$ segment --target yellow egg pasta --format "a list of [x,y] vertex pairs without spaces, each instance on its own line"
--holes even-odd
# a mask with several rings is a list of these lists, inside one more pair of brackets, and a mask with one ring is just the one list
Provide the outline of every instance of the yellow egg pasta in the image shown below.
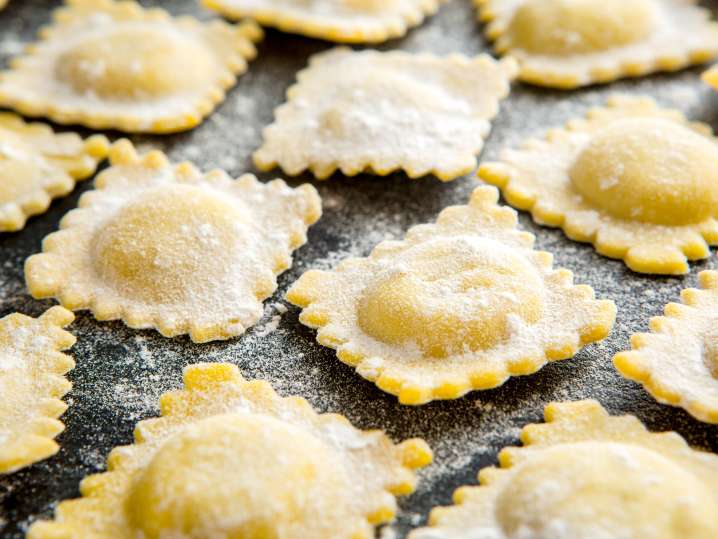
[[203,174],[188,162],[173,165],[157,150],[140,157],[127,139],[114,144],[110,151],[110,167],[97,177],[95,190],[83,194],[78,207],[62,219],[60,229],[43,240],[43,253],[31,256],[24,267],[29,291],[36,298],[54,297],[71,310],[90,309],[98,320],[122,319],[132,328],[155,328],[167,337],[188,333],[195,342],[225,339],[241,334],[261,318],[263,301],[276,290],[276,276],[291,266],[291,252],[306,241],[306,229],[321,216],[321,201],[315,189],[306,184],[293,190],[279,179],[263,185],[249,174],[234,181],[220,169]]
[[279,397],[266,381],[246,381],[232,364],[197,364],[184,369],[184,390],[164,394],[159,401],[162,417],[141,421],[135,429],[135,444],[114,449],[108,459],[108,472],[87,477],[81,483],[82,498],[59,503],[54,521],[37,522],[30,528],[28,539],[245,538],[373,539],[375,525],[391,520],[396,510],[395,496],[411,494],[417,482],[414,470],[432,462],[432,452],[423,440],[413,438],[396,445],[380,431],[361,431],[352,426],[345,417],[335,414],[317,414],[302,397]]
[[288,290],[287,299],[303,309],[299,321],[318,330],[317,341],[336,350],[340,360],[356,368],[358,373],[405,404],[422,404],[432,400],[458,398],[473,389],[488,389],[500,385],[512,375],[533,374],[548,362],[574,357],[580,347],[607,337],[617,313],[613,302],[595,300],[591,287],[573,284],[571,271],[552,268],[552,255],[533,249],[534,236],[518,230],[516,212],[497,204],[497,189],[485,186],[475,190],[468,205],[445,208],[435,223],[411,227],[403,241],[382,241],[367,258],[353,258],[342,261],[334,271],[309,270]]

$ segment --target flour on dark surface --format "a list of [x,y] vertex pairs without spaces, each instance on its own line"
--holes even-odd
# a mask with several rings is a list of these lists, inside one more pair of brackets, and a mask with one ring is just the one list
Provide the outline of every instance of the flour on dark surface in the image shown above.
[[[518,444],[518,433],[525,424],[541,420],[543,406],[550,401],[596,398],[613,413],[634,413],[653,430],[676,430],[696,446],[718,451],[718,427],[700,423],[681,410],[656,403],[639,385],[623,379],[612,367],[612,354],[628,347],[631,332],[646,331],[649,317],[660,314],[665,303],[676,300],[682,287],[695,286],[697,271],[718,267],[717,257],[693,264],[686,278],[654,277],[631,273],[622,263],[598,256],[591,246],[573,243],[558,230],[537,227],[522,213],[521,226],[537,235],[537,248],[554,252],[556,265],[573,269],[577,282],[591,284],[599,297],[612,299],[618,304],[618,316],[612,336],[581,351],[574,359],[550,364],[532,376],[512,378],[499,389],[471,393],[460,399],[413,408],[402,406],[337,360],[333,351],[315,343],[315,332],[299,324],[295,306],[282,311],[284,292],[308,268],[330,269],[347,256],[365,256],[380,240],[400,238],[411,225],[432,220],[445,205],[464,204],[477,183],[473,174],[445,185],[432,177],[413,181],[398,173],[383,179],[369,176],[314,182],[325,202],[323,218],[309,230],[309,242],[295,253],[293,268],[279,278],[279,290],[266,302],[263,320],[239,339],[198,345],[186,338],[166,339],[152,331],[134,331],[118,322],[102,323],[83,312],[69,329],[79,340],[70,352],[78,366],[68,374],[74,385],[67,397],[66,430],[58,439],[61,451],[50,459],[0,479],[0,536],[19,539],[33,519],[50,517],[58,501],[79,495],[78,485],[83,476],[105,469],[105,458],[113,446],[131,443],[135,422],[158,413],[157,400],[163,392],[180,387],[182,367],[200,361],[228,361],[238,365],[247,378],[265,378],[282,394],[305,396],[318,410],[343,413],[359,428],[383,428],[396,441],[414,436],[423,436],[435,451],[435,463],[422,472],[418,492],[401,501],[397,521],[380,532],[383,539],[403,538],[408,530],[424,523],[432,506],[450,503],[453,490],[463,484],[475,484],[479,467],[496,464],[496,455],[502,446]],[[330,48],[330,44],[268,30],[257,59],[213,115],[196,130],[168,137],[133,137],[134,143],[167,151],[173,160],[192,159],[201,169],[224,168],[234,177],[253,170],[250,155],[261,143],[261,129],[272,121],[273,108],[284,101],[284,92],[311,54]],[[718,129],[718,95],[699,80],[700,67],[668,75],[660,75],[567,93],[542,90],[518,84],[501,108],[482,158],[495,158],[502,146],[515,145],[603,103],[610,93],[644,93]],[[26,257],[39,251],[42,237],[55,230],[62,215],[76,206],[79,195],[92,187],[90,181],[80,184],[73,195],[55,201],[48,213],[31,219],[23,232],[0,235],[0,316],[15,311],[37,316],[54,303],[32,300],[25,292],[22,267]],[[405,38],[380,46],[385,50],[399,48],[415,51],[479,53],[489,51],[468,1],[454,0]],[[0,60],[17,53],[60,2],[12,0],[0,16]],[[199,13],[208,18],[194,0],[141,2],[146,5],[159,4],[176,14]],[[306,175],[289,181],[294,186],[313,179]],[[258,175],[265,180],[283,176],[278,172]]]

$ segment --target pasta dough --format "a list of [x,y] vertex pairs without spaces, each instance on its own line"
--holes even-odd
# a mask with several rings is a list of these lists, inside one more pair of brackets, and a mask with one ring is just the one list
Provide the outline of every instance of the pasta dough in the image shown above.
[[234,19],[251,18],[266,26],[275,27],[283,31],[342,43],[376,43],[403,36],[409,28],[421,24],[425,17],[435,13],[445,0],[203,0],[204,5]]
[[335,414],[318,415],[304,399],[298,397],[280,398],[266,381],[245,381],[235,366],[228,364],[197,364],[184,369],[185,390],[164,394],[160,401],[161,417],[140,422],[135,429],[135,444],[114,449],[108,459],[108,472],[85,478],[81,484],[83,498],[60,503],[54,521],[34,523],[27,539],[88,539],[175,538],[258,538],[372,539],[374,526],[391,520],[397,508],[394,496],[412,493],[416,483],[414,470],[430,463],[433,455],[424,440],[412,439],[396,445],[380,431],[362,431],[353,427],[345,417]]
[[693,64],[705,62],[718,55],[718,24],[709,20],[709,10],[696,6],[696,0],[474,0],[479,9],[480,18],[488,23],[485,34],[495,42],[495,49],[501,54],[510,54],[520,62],[520,79],[538,85],[567,89],[660,71],[674,71]]
[[45,212],[54,198],[66,195],[74,189],[77,180],[85,179],[93,174],[97,165],[107,154],[109,144],[105,136],[95,135],[84,141],[74,133],[54,134],[49,126],[37,123],[27,124],[17,115],[10,113],[0,113],[0,232],[24,229],[28,217]]
[[688,271],[687,260],[707,258],[710,254],[709,245],[718,245],[718,148],[709,126],[687,121],[679,111],[660,108],[652,99],[614,96],[608,102],[608,107],[590,110],[586,119],[571,120],[564,128],[550,130],[543,140],[530,139],[519,148],[503,150],[497,162],[483,163],[479,170],[480,178],[501,188],[506,200],[515,207],[530,211],[535,221],[545,225],[562,227],[567,236],[577,241],[592,242],[599,254],[623,260],[635,272],[663,274],[682,274]]
[[36,319],[17,313],[12,314],[0,319],[0,419],[0,475],[13,472],[54,455],[60,449],[54,439],[65,427],[58,419],[68,406],[60,399],[71,389],[71,383],[63,376],[76,365],[69,356],[60,352],[73,346],[75,339],[73,335],[62,329],[74,320],[72,313],[61,307],[53,307]]
[[497,206],[498,192],[492,187],[480,187],[473,193],[469,205],[446,208],[435,223],[412,227],[403,241],[384,241],[366,258],[344,260],[333,272],[309,270],[288,290],[287,300],[303,308],[299,321],[318,330],[317,341],[336,350],[340,360],[356,368],[358,373],[406,404],[420,404],[436,399],[458,398],[472,389],[488,389],[502,384],[509,376],[534,373],[549,361],[571,358],[580,347],[607,337],[615,318],[615,304],[594,299],[591,287],[573,284],[571,271],[552,268],[551,254],[533,250],[533,235],[517,230],[517,216],[511,209]]
[[321,202],[315,189],[306,184],[293,190],[279,179],[264,185],[248,174],[234,181],[219,169],[203,174],[188,162],[173,166],[162,153],[155,151],[140,157],[126,139],[115,144],[110,151],[111,167],[96,178],[97,189],[83,195],[78,208],[64,217],[59,230],[43,240],[43,253],[29,257],[25,266],[28,291],[36,298],[56,297],[67,309],[90,309],[99,320],[122,319],[133,328],[155,328],[167,337],[188,333],[196,343],[238,336],[258,321],[262,313],[262,301],[276,290],[276,276],[291,266],[291,252],[306,241],[306,229],[321,216]]
[[682,304],[670,303],[665,307],[665,316],[652,318],[650,322],[651,333],[634,334],[631,338],[632,351],[622,352],[614,356],[614,364],[621,374],[642,384],[660,402],[680,406],[698,419],[711,423],[718,423],[718,271],[705,271],[698,274],[701,289],[686,289],[681,294]]
[[499,454],[500,468],[483,468],[479,474],[480,487],[462,487],[454,493],[455,507],[435,508],[430,515],[430,527],[412,532],[409,539],[595,539],[600,538],[643,539],[669,539],[673,538],[710,539],[718,535],[718,524],[714,517],[718,508],[718,455],[692,450],[677,433],[651,433],[633,416],[612,417],[595,401],[548,404],[545,411],[546,423],[525,426],[520,437],[525,446],[505,448]]
[[490,130],[490,121],[498,111],[499,101],[507,96],[516,67],[512,60],[497,62],[484,54],[471,59],[458,55],[442,58],[429,55],[414,55],[398,51],[386,53],[371,51],[353,52],[345,48],[338,48],[312,57],[308,68],[298,74],[298,83],[288,90],[288,102],[275,110],[275,122],[263,131],[264,142],[254,155],[255,164],[261,170],[270,170],[279,165],[288,175],[296,175],[308,169],[319,179],[325,179],[338,169],[350,177],[363,172],[385,175],[400,169],[413,178],[432,173],[445,182],[468,173],[476,167],[476,159]]
[[71,124],[79,123],[95,129],[116,129],[129,132],[169,133],[193,128],[223,100],[227,89],[236,83],[236,76],[246,71],[248,61],[257,54],[253,43],[262,38],[261,29],[251,21],[235,27],[218,21],[203,23],[189,17],[172,18],[162,9],[144,9],[134,1],[96,0],[68,0],[66,6],[56,11],[53,25],[44,29],[41,38],[28,55],[17,58],[11,63],[11,69],[0,74],[0,104],[30,116],[46,116],[58,123]]

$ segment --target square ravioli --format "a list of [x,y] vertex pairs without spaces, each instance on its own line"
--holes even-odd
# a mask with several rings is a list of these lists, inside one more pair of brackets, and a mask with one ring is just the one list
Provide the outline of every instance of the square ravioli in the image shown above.
[[81,124],[94,129],[116,129],[129,132],[169,133],[190,129],[198,125],[224,98],[225,92],[247,68],[247,61],[256,55],[254,44],[263,34],[253,21],[234,26],[219,21],[201,22],[189,17],[172,17],[161,9],[145,9],[133,1],[97,0],[67,0],[66,5],[55,11],[53,24],[40,30],[40,40],[28,48],[27,54],[14,59],[9,70],[0,73],[0,106],[12,108],[27,116],[45,116],[61,124]]
[[395,51],[386,53],[370,50],[355,52],[345,48],[337,48],[311,57],[308,68],[298,74],[298,83],[287,91],[288,102],[275,109],[275,122],[263,130],[264,144],[254,153],[254,163],[263,172],[278,166],[288,175],[297,175],[308,169],[319,179],[326,179],[338,169],[348,177],[364,172],[384,175],[402,169],[412,178],[432,173],[444,182],[463,175],[476,168],[476,159],[490,130],[490,120],[497,114],[500,100],[507,96],[516,67],[513,60],[495,61],[485,54],[470,59],[457,54],[444,57]]
[[425,17],[436,12],[441,4],[448,0],[201,0],[204,5],[219,12],[223,15],[235,19],[251,18],[266,26],[275,27],[282,31],[343,43],[376,43],[403,36],[409,28],[421,24]]
[[53,307],[36,319],[17,313],[0,318],[0,414],[0,475],[13,472],[54,455],[60,449],[54,439],[65,427],[58,419],[68,406],[60,399],[71,389],[71,383],[63,376],[75,366],[74,361],[62,351],[72,347],[75,342],[74,336],[62,329],[73,321],[74,315],[62,307]]
[[340,360],[356,368],[358,373],[405,404],[422,404],[432,400],[458,398],[473,389],[489,389],[500,385],[512,375],[533,374],[548,362],[574,357],[580,347],[607,337],[617,313],[612,301],[595,300],[593,290],[585,285],[574,285],[571,271],[552,268],[552,255],[533,249],[534,237],[517,229],[517,214],[511,209],[497,205],[498,193],[494,187],[477,187],[468,205],[445,208],[435,223],[411,227],[403,241],[385,241],[376,246],[368,257],[346,259],[333,271],[308,270],[288,291],[287,300],[303,308],[299,321],[318,330],[317,341],[336,350]]
[[36,522],[30,529],[27,539],[218,539],[223,538],[374,539],[374,526],[390,521],[396,512],[395,496],[413,493],[417,480],[414,470],[431,463],[432,451],[422,439],[411,439],[395,445],[382,431],[363,431],[354,427],[343,415],[316,413],[305,399],[297,397],[280,398],[266,381],[246,381],[232,364],[202,364],[189,366],[184,372],[184,390],[164,394],[160,400],[161,417],[138,422],[133,445],[115,448],[108,457],[108,472],[84,478],[80,488],[82,498],[59,503],[54,521]]
[[622,375],[640,383],[660,402],[681,407],[701,421],[718,424],[718,271],[704,271],[699,274],[700,289],[684,289],[681,294],[682,303],[669,303],[665,308],[665,316],[651,318],[650,323],[651,333],[634,334],[631,338],[631,351],[621,352],[614,357],[614,364]]
[[16,114],[0,112],[0,232],[21,230],[25,225],[28,217],[45,212],[54,198],[66,195],[74,189],[77,180],[85,179],[95,172],[98,162],[105,158],[109,147],[109,141],[102,135],[96,135],[84,140],[74,133],[55,134],[48,125],[37,123],[27,124]]
[[90,309],[98,320],[121,319],[132,328],[154,328],[167,337],[188,333],[195,343],[238,336],[260,319],[263,309],[262,302],[277,289],[276,276],[291,266],[291,252],[306,242],[306,230],[321,216],[321,201],[314,187],[306,184],[294,189],[277,179],[264,185],[248,174],[234,181],[220,169],[203,174],[188,162],[173,165],[158,150],[139,157],[129,140],[115,142],[110,151],[110,167],[97,177],[95,190],[83,194],[78,207],[61,219],[60,230],[43,239],[43,253],[29,257],[24,266],[28,290],[36,298],[56,297],[67,309]]
[[708,9],[696,6],[697,0],[476,0],[481,20],[487,22],[486,35],[494,41],[497,53],[513,55],[520,63],[520,80],[537,85],[567,89],[660,71],[673,71],[695,64],[705,62],[718,55],[718,24],[710,20]]
[[410,539],[716,539],[718,531],[718,455],[693,449],[675,432],[651,433],[633,416],[612,416],[595,400],[548,404],[545,410],[546,424],[529,424],[521,432],[522,447],[505,447],[499,454],[500,467],[486,467],[479,472],[480,487],[461,487],[454,494],[454,506],[433,509],[429,521],[431,526],[409,533]]
[[710,254],[709,245],[718,245],[718,146],[709,125],[688,121],[679,111],[661,108],[650,98],[615,96],[609,99],[607,107],[591,109],[586,118],[569,121],[565,127],[549,130],[543,139],[530,139],[519,148],[502,150],[498,161],[483,163],[479,169],[479,177],[489,183],[499,186],[510,205],[530,212],[537,223],[562,228],[570,239],[592,243],[598,252],[605,256],[622,260],[635,272],[661,274],[683,274],[688,272],[687,260],[706,259]]

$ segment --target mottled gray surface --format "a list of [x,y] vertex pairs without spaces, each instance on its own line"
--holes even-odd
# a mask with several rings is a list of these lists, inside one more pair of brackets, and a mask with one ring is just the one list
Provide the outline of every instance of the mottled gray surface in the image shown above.
[[[298,324],[295,307],[283,316],[278,330],[262,337],[253,332],[229,342],[195,346],[185,338],[168,340],[151,331],[136,332],[119,323],[101,323],[82,313],[70,329],[79,339],[72,352],[78,367],[68,375],[75,386],[66,399],[70,406],[64,417],[67,429],[58,439],[63,449],[54,457],[0,480],[0,532],[4,538],[19,538],[33,519],[50,516],[57,500],[77,496],[81,477],[103,469],[105,456],[114,445],[129,443],[135,421],[155,414],[158,394],[179,385],[182,366],[201,360],[235,362],[248,378],[268,378],[282,394],[301,394],[320,410],[344,413],[359,427],[381,427],[397,440],[422,435],[436,450],[436,463],[425,472],[416,494],[403,500],[395,529],[402,538],[407,530],[423,522],[431,506],[450,503],[451,492],[461,484],[474,483],[478,468],[495,463],[497,451],[504,445],[518,443],[518,428],[540,418],[545,402],[596,397],[613,412],[635,413],[653,429],[674,429],[698,446],[718,450],[718,429],[695,421],[683,411],[655,403],[638,385],[622,379],[612,368],[611,355],[627,346],[631,332],[645,330],[649,317],[660,313],[665,302],[676,299],[681,288],[694,284],[697,271],[718,266],[715,258],[694,265],[686,278],[657,278],[632,274],[622,263],[597,256],[591,247],[568,241],[560,231],[537,227],[523,214],[520,224],[537,235],[537,247],[556,253],[556,263],[574,270],[577,282],[592,284],[599,297],[615,299],[620,311],[613,334],[605,342],[586,348],[572,360],[551,364],[535,375],[512,379],[496,390],[473,393],[462,399],[413,408],[403,407],[335,359],[333,352],[314,343],[314,332]],[[288,286],[308,267],[329,267],[348,254],[363,255],[382,238],[400,236],[410,225],[432,219],[447,204],[464,203],[477,182],[472,175],[444,185],[431,177],[412,182],[401,173],[384,178],[333,179],[316,185],[325,199],[325,216],[310,231],[309,242],[296,253],[294,268],[281,276],[279,289],[268,303],[280,301]],[[193,132],[170,137],[140,137],[136,143],[163,148],[175,159],[192,159],[203,168],[222,167],[234,175],[253,170],[250,154],[260,143],[259,130],[271,120],[273,108],[282,102],[284,91],[311,54],[329,48],[327,43],[268,31],[257,60],[213,116]],[[718,96],[699,81],[700,68],[676,74],[652,77],[569,93],[543,91],[518,84],[497,118],[483,157],[494,157],[500,148],[582,113],[614,91],[648,94],[718,128]],[[53,303],[34,301],[26,295],[22,275],[23,260],[40,249],[40,242],[92,184],[86,181],[69,197],[56,201],[48,213],[32,219],[21,233],[0,235],[0,316],[16,311],[37,315]],[[423,26],[381,48],[474,54],[488,49],[467,0],[454,0]],[[0,60],[17,51],[17,39],[30,41],[57,2],[11,0],[8,8],[0,14]],[[161,4],[174,13],[197,13],[209,18],[192,0],[143,3]],[[307,176],[291,183],[312,180]]]

